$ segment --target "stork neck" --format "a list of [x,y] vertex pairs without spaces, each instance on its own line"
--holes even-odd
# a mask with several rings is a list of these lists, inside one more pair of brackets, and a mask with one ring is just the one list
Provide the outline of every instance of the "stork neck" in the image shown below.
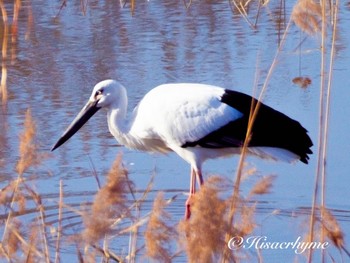
[[127,107],[128,103],[126,91],[125,89],[122,89],[120,94],[114,105],[111,105],[108,110],[107,116],[109,129],[111,133],[116,139],[119,143],[129,148],[140,149],[142,148],[142,144],[135,135],[130,132],[134,121],[134,116],[133,114],[129,120],[127,117]]
[[122,107],[108,109],[107,117],[109,129],[112,134],[120,143],[125,144],[126,137],[128,137],[128,133],[130,129],[130,126],[126,118],[127,106],[125,105],[121,105]]

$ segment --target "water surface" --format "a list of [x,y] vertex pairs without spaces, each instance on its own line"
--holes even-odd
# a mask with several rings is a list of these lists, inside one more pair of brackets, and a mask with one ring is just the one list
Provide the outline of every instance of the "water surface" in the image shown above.
[[[292,3],[287,2],[284,10],[276,2],[262,8],[255,28],[250,27],[240,14],[232,11],[227,1],[218,3],[196,2],[187,10],[181,1],[170,3],[158,1],[138,1],[132,16],[129,4],[122,8],[119,1],[90,1],[84,14],[78,1],[70,2],[59,12],[60,6],[57,1],[31,2],[24,1],[20,13],[16,45],[12,45],[16,56],[7,62],[8,74],[7,85],[9,97],[7,104],[2,103],[1,120],[0,184],[4,185],[16,177],[15,164],[19,157],[19,134],[23,129],[23,122],[26,110],[30,108],[37,127],[37,137],[40,147],[39,151],[48,155],[41,165],[25,176],[36,175],[30,183],[43,197],[53,223],[57,222],[57,201],[59,190],[59,180],[63,181],[66,203],[76,207],[85,202],[91,202],[97,189],[96,173],[103,183],[104,177],[118,153],[122,152],[125,165],[140,192],[146,188],[152,174],[156,173],[153,189],[143,208],[145,212],[150,211],[155,194],[159,191],[164,191],[167,197],[179,195],[169,208],[175,224],[182,218],[186,193],[189,187],[189,166],[176,155],[163,156],[131,151],[118,144],[108,132],[105,113],[101,111],[92,119],[67,143],[51,154],[50,149],[87,100],[95,83],[106,78],[116,78],[127,88],[131,110],[147,91],[160,84],[171,82],[195,82],[206,83],[253,94],[262,87],[281,41],[283,31],[288,23],[291,13]],[[308,131],[314,143],[313,152],[317,153],[320,77],[320,35],[308,36],[292,24],[276,64],[263,100],[267,104],[301,122]],[[277,174],[272,192],[257,199],[257,222],[259,226],[254,234],[262,234],[274,241],[293,241],[300,235],[304,234],[312,200],[317,159],[314,153],[308,166],[301,163],[291,164],[262,160],[252,157],[247,158],[248,164],[256,168],[259,175]],[[347,93],[350,82],[348,76],[350,33],[348,35],[349,11],[344,3],[340,8],[332,91],[328,149],[326,203],[342,226],[346,240],[349,245],[349,193],[347,185],[350,167],[348,156],[350,150],[348,117],[350,113]],[[219,174],[233,181],[238,161],[238,156],[227,159],[210,161],[204,166],[205,176]],[[293,261],[296,255],[292,251],[266,250],[261,253],[268,262]],[[64,216],[64,224],[73,232],[81,229],[81,219],[74,212],[67,212]],[[292,79],[300,75],[310,77],[312,84],[304,89],[292,83]],[[248,192],[253,183],[254,179],[242,183],[242,196]],[[252,6],[247,15],[255,23],[257,8]],[[329,251],[334,257],[340,257],[335,248]],[[185,254],[173,261],[186,262]],[[257,254],[255,250],[247,252],[254,258]],[[13,10],[11,4],[6,4],[7,10]],[[127,242],[120,241],[122,246],[128,246]],[[299,256],[301,263],[305,257]],[[65,256],[70,257],[72,250]]]

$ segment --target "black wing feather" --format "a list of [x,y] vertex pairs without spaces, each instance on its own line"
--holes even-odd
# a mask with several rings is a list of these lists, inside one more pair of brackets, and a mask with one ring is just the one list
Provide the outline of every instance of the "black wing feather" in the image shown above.
[[[251,136],[248,147],[260,146],[282,148],[290,151],[299,156],[301,162],[308,163],[309,156],[312,152],[310,148],[313,144],[305,129],[298,122],[262,103],[261,103],[253,126]],[[255,106],[258,101],[250,96],[233,90],[226,90],[223,95],[221,101],[243,113],[243,117],[231,122],[215,131],[196,141],[192,142],[187,142],[181,147],[189,147],[200,146],[206,148],[216,148],[241,147],[245,140],[249,117],[252,102]]]

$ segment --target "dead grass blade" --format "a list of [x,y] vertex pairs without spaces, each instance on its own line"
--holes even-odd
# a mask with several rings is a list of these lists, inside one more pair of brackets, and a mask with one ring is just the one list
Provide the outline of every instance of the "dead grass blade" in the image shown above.
[[[106,261],[109,261],[110,259],[116,262],[124,262],[124,260],[122,258],[111,251],[109,250],[105,250],[105,249],[100,247],[96,245],[92,245],[93,248],[97,250],[96,251],[100,252],[104,257]],[[82,262],[84,262],[83,260]]]
[[[235,0],[229,0],[230,7],[233,13],[234,11],[234,6],[237,9],[240,14],[244,19],[247,23],[252,29],[256,29],[255,25],[249,20],[248,15],[246,11],[246,6],[248,5],[249,1],[246,2],[248,3],[242,3],[242,1],[238,1],[238,2]],[[259,7],[258,14],[260,11],[260,5]]]
[[31,195],[36,204],[37,209],[39,212],[38,222],[40,222],[39,227],[40,225],[40,230],[42,234],[41,237],[44,253],[45,262],[50,263],[50,252],[48,242],[48,238],[46,224],[46,217],[45,208],[42,202],[42,199],[40,195],[33,190],[27,186],[25,186],[28,191]]
[[183,2],[185,6],[186,10],[187,9],[192,5],[192,0],[189,0],[187,3],[187,0],[183,0]]
[[62,2],[59,9],[58,14],[57,12],[56,18],[60,15],[61,11],[67,6],[67,0],[62,0]]
[[[239,191],[242,177],[243,173],[244,162],[247,151],[247,147],[249,143],[253,126],[260,107],[260,102],[261,102],[266,90],[273,71],[278,61],[279,55],[284,45],[291,23],[291,19],[288,23],[283,35],[279,46],[276,52],[273,60],[268,72],[256,104],[252,100],[250,114],[247,130],[245,140],[242,148],[235,178],[232,200],[230,202],[230,206],[228,218],[228,221],[230,225],[229,230],[226,234],[225,238],[227,243],[231,237],[231,234],[234,230],[233,223],[236,211],[237,206],[240,202],[239,197]],[[227,262],[227,258],[222,261]]]
[[56,263],[60,262],[60,246],[61,242],[62,224],[62,217],[63,199],[63,183],[61,179],[59,182],[59,193],[58,212],[58,224],[56,232],[57,232],[56,238],[55,255],[55,261]]
[[14,8],[12,21],[11,30],[11,63],[14,63],[16,59],[17,52],[16,51],[16,46],[18,35],[18,21],[20,10],[22,5],[21,0],[15,0],[14,3]]
[[[321,186],[321,207],[325,206],[326,169],[327,148],[328,142],[329,113],[330,111],[330,98],[332,79],[333,64],[335,49],[335,40],[337,24],[338,1],[335,2],[335,9],[331,1],[329,6],[327,1],[323,0],[321,3],[321,33],[322,31],[321,40],[321,61],[320,72],[321,79],[320,84],[319,115],[318,147],[317,151],[318,155],[314,186],[314,189],[309,227],[310,234],[309,235],[311,242],[314,236],[316,216],[316,211],[319,195],[319,189]],[[333,23],[333,32],[331,45],[332,45],[329,64],[329,70],[328,75],[326,74],[327,58],[326,48],[327,26],[327,6],[334,11],[332,25]],[[310,250],[308,256],[308,262],[312,262],[313,253],[314,251]],[[322,228],[322,232],[321,239],[324,240],[325,228]],[[324,251],[322,251],[322,261],[324,261]],[[323,217],[325,213],[321,213],[321,217]]]

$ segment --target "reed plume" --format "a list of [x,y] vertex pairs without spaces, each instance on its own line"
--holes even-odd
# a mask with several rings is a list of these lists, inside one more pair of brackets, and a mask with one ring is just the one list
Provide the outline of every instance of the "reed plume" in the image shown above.
[[302,30],[311,35],[312,35],[321,31],[321,26],[320,21],[322,17],[322,12],[320,3],[316,3],[312,0],[299,0],[297,4],[294,7],[292,13],[292,18],[296,25]]
[[344,245],[344,235],[338,222],[336,219],[329,210],[323,207],[321,209],[322,219],[321,224],[322,222],[322,226],[326,233],[326,235],[338,249],[341,249]]
[[28,244],[24,249],[26,262],[29,263],[40,262],[38,261],[43,260],[44,256],[39,250],[43,249],[42,248],[42,245],[41,238],[39,233],[41,232],[40,230],[41,226],[37,223],[33,223],[28,226],[29,227],[29,231]]
[[21,245],[21,243],[19,237],[19,233],[21,232],[22,224],[18,219],[12,219],[10,223],[8,225],[8,230],[3,240],[3,247],[6,252],[8,258],[13,259],[17,258],[16,257],[16,252],[20,249]]
[[270,193],[270,191],[272,187],[273,180],[274,180],[276,176],[272,175],[268,176],[266,176],[264,177],[255,184],[251,190],[249,196],[252,195],[260,195]]
[[188,220],[181,221],[179,225],[180,241],[183,244],[187,254],[189,262],[213,262],[217,258],[221,256],[222,249],[227,246],[224,238],[228,228],[226,217],[225,219],[227,205],[226,201],[220,198],[219,194],[223,181],[222,177],[215,176],[211,176],[191,200],[192,201],[191,208],[191,218]]
[[171,218],[169,214],[164,210],[166,206],[166,201],[164,200],[163,193],[160,192],[157,196],[154,202],[153,209],[145,233],[146,255],[151,258],[159,262],[171,262],[170,245],[171,240],[176,236],[176,231],[170,226],[167,223]]
[[32,166],[40,165],[42,159],[44,156],[38,153],[38,146],[35,141],[36,127],[35,123],[32,117],[30,108],[26,112],[24,124],[24,132],[20,134],[20,141],[19,152],[20,158],[16,165],[16,169],[20,177]]
[[91,243],[98,241],[112,230],[112,225],[117,218],[123,217],[128,213],[127,198],[130,188],[133,184],[128,178],[128,174],[126,169],[122,167],[121,156],[118,156],[114,162],[107,176],[107,182],[98,192],[92,205],[91,211],[83,216],[83,220],[86,228],[83,233],[83,238],[86,242]]

